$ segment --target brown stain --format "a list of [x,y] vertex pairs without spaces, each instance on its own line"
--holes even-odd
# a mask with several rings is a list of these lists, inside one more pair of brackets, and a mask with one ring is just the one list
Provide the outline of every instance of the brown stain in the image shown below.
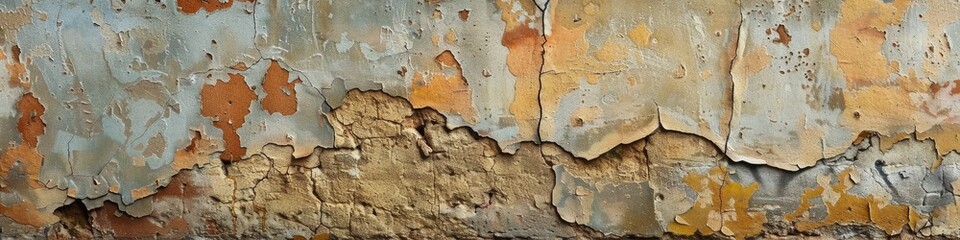
[[166,138],[162,134],[158,133],[150,138],[142,154],[143,157],[153,156],[158,157],[162,157],[164,150],[166,146]]
[[781,24],[777,26],[776,31],[778,35],[778,38],[774,39],[773,42],[782,44],[785,46],[789,46],[789,44],[792,38],[788,31],[784,25]]
[[164,187],[158,189],[154,195],[154,201],[165,201],[165,199],[175,199],[178,201],[193,198],[201,197],[201,189],[191,184],[192,180],[189,174],[178,173],[178,174],[172,176],[170,182]]
[[459,17],[462,21],[466,21],[468,20],[470,11],[466,9],[463,9],[458,12]]
[[36,227],[41,227],[56,223],[61,219],[52,213],[43,212],[39,210],[37,206],[33,203],[28,201],[18,203],[8,206],[0,203],[0,214],[9,218],[18,223]]
[[[925,219],[918,211],[906,205],[898,205],[871,195],[864,197],[849,194],[848,190],[853,187],[855,178],[853,169],[846,169],[837,176],[838,183],[830,186],[830,176],[823,176],[817,179],[821,186],[805,190],[801,198],[801,203],[794,212],[785,214],[785,220],[795,222],[797,229],[801,231],[808,231],[835,224],[842,225],[858,225],[867,226],[872,225],[877,227],[889,234],[896,234],[901,232],[904,226],[908,226],[914,230],[920,229],[919,223]],[[811,200],[820,196],[827,210],[827,216],[821,220],[810,219],[808,211],[813,207]]]
[[935,95],[936,94],[942,91],[946,88],[950,88],[950,91],[947,93],[952,96],[960,94],[960,79],[956,80],[942,83],[934,83],[930,85],[930,92]]
[[453,68],[457,71],[451,76],[447,76],[441,72],[432,74],[428,73],[429,79],[425,79],[424,75],[418,72],[414,74],[413,83],[410,99],[412,105],[418,108],[427,107],[431,107],[441,112],[458,114],[468,123],[477,123],[477,114],[472,102],[472,92],[464,76],[463,78],[461,65],[451,52],[447,50],[438,55],[434,61],[443,69]]
[[38,137],[43,134],[46,125],[41,118],[45,112],[45,108],[33,94],[34,93],[25,93],[17,103],[17,108],[20,113],[20,116],[17,122],[17,128],[23,140],[24,144],[32,148],[36,148],[38,143]]
[[288,82],[289,75],[289,71],[283,69],[277,61],[273,60],[268,68],[264,77],[263,88],[266,95],[261,101],[262,108],[270,114],[277,113],[287,116],[291,115],[297,112],[297,101],[295,85],[302,82],[299,78],[292,81]]
[[719,232],[727,236],[731,236],[737,239],[743,239],[760,234],[763,229],[763,224],[767,221],[765,211],[750,211],[749,202],[755,191],[759,189],[757,182],[746,186],[730,179],[725,167],[719,166],[713,168],[703,175],[695,173],[688,174],[683,181],[698,194],[693,207],[683,214],[676,216],[675,220],[667,226],[668,231],[685,236],[691,236],[697,233],[709,235]]
[[245,123],[245,117],[250,111],[249,109],[251,102],[257,98],[255,92],[247,85],[243,76],[239,74],[230,73],[228,81],[219,80],[213,85],[204,85],[200,92],[201,108],[201,115],[211,118],[214,126],[220,129],[223,133],[223,137],[225,148],[220,156],[221,160],[233,162],[239,161],[246,153],[246,148],[242,147],[240,141],[240,137],[236,131]]
[[196,13],[201,9],[211,13],[215,11],[230,8],[235,0],[227,0],[221,3],[220,0],[177,0],[177,5],[180,10],[184,13],[188,14],[192,14]]
[[150,216],[146,217],[138,218],[130,216],[120,211],[115,203],[107,202],[100,208],[92,211],[91,216],[94,227],[114,233],[113,237],[122,238],[133,238],[137,239],[146,238],[154,238],[158,236],[163,236],[163,238],[182,238],[187,236],[190,232],[190,227],[188,222],[181,217],[175,217],[165,222],[161,222]]
[[[11,60],[5,66],[7,70],[10,74],[10,78],[9,80],[10,86],[19,86],[25,89],[29,89],[32,85],[28,82],[23,81],[23,77],[26,72],[25,66],[20,60],[21,51],[19,46],[15,45],[11,47]],[[0,51],[0,58],[5,58],[5,57],[2,51]]]

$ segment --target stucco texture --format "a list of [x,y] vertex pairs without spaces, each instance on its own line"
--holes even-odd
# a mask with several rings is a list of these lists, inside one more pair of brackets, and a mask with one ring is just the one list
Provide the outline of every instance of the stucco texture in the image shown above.
[[684,0],[676,1],[584,0],[401,0],[375,1],[279,0],[0,0],[0,238],[249,238],[260,239],[609,238],[632,237],[684,238],[871,237],[960,237],[960,121],[960,3],[953,0]]

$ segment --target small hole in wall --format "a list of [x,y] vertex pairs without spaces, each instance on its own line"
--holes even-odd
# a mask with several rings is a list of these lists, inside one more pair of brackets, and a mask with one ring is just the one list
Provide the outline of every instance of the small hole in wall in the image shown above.
[[854,118],[856,119],[860,119],[861,115],[859,112],[860,111],[855,111],[853,114]]
[[665,197],[662,193],[657,193],[656,196],[657,201],[664,201]]

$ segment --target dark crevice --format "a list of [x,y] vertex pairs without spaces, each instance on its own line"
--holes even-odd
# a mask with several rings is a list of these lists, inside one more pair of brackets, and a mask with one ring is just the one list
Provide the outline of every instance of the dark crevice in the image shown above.
[[534,142],[539,145],[542,144],[542,124],[544,113],[542,101],[543,80],[542,78],[544,73],[545,57],[546,51],[545,46],[547,41],[546,32],[546,23],[547,13],[546,11],[550,2],[549,0],[545,2],[542,8],[534,0],[534,4],[537,6],[541,13],[540,22],[540,28],[542,40],[540,47],[541,60],[538,72],[538,88],[537,99],[539,115],[537,120],[537,124]]
[[734,54],[730,61],[729,66],[728,75],[730,78],[731,87],[730,98],[730,115],[727,124],[727,136],[722,148],[724,155],[729,156],[728,152],[730,147],[730,142],[733,135],[734,117],[736,114],[736,104],[737,106],[736,92],[737,86],[735,77],[733,73],[735,64],[739,55],[741,40],[744,36],[743,25],[745,21],[743,11],[743,7],[741,2],[737,2],[739,8],[738,12],[740,16],[734,44]]
[[81,201],[77,200],[70,204],[62,206],[56,209],[54,213],[60,220],[64,227],[70,234],[70,236],[83,239],[86,238],[91,238],[95,237],[92,224],[91,225],[92,219],[85,205]]

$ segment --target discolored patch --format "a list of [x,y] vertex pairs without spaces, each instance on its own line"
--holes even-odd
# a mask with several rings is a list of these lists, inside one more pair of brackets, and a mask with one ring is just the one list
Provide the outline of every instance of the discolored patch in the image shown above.
[[789,47],[789,44],[792,38],[788,31],[784,25],[781,24],[777,26],[776,31],[778,35],[778,38],[774,39],[773,42],[782,44],[785,46]]
[[40,172],[43,158],[36,148],[21,144],[12,147],[0,154],[0,178],[5,179],[10,176],[22,174],[26,175],[29,180],[30,187],[35,189],[42,188],[43,186],[39,179]]
[[200,92],[201,108],[201,115],[211,118],[214,126],[223,131],[223,138],[225,145],[225,150],[221,153],[220,158],[225,161],[237,162],[246,154],[246,148],[242,147],[240,141],[240,137],[236,131],[245,123],[245,117],[250,111],[249,109],[251,102],[257,98],[255,92],[247,85],[243,76],[239,74],[229,74],[229,81],[218,80],[214,85],[204,85]]
[[[853,178],[860,178],[852,169],[846,169],[837,176],[837,185],[830,185],[832,179],[828,176],[821,176],[816,181],[821,185],[815,188],[806,189],[801,197],[801,203],[794,212],[785,214],[786,220],[795,222],[798,230],[803,231],[808,231],[818,228],[835,224],[868,226],[869,225],[877,226],[888,234],[899,234],[905,225],[914,230],[920,229],[919,223],[924,218],[917,210],[907,205],[900,205],[892,203],[888,200],[881,199],[871,195],[862,197],[850,194],[848,190],[854,186]],[[827,216],[821,220],[810,219],[808,211],[813,207],[812,200],[819,196],[827,210]]]
[[9,205],[9,206],[0,203],[0,214],[9,218],[18,223],[36,227],[40,227],[55,223],[59,221],[58,217],[52,213],[43,212],[37,209],[39,208],[34,203],[27,201],[18,203]]
[[234,0],[227,0],[223,1],[219,0],[177,0],[177,5],[180,10],[181,11],[187,14],[192,14],[196,13],[201,9],[202,9],[208,12],[212,12],[228,8],[232,6]]
[[33,94],[34,93],[26,93],[17,103],[17,108],[20,113],[20,116],[17,122],[17,128],[22,138],[24,143],[30,147],[35,148],[38,143],[38,137],[44,133],[46,125],[41,118],[45,112],[45,108]]
[[477,123],[477,115],[472,103],[472,91],[462,73],[462,69],[459,62],[449,50],[447,50],[438,55],[435,59],[436,63],[439,64],[441,69],[448,69],[453,68],[456,72],[449,76],[443,73],[428,73],[429,79],[425,79],[424,75],[420,73],[414,74],[412,90],[410,97],[411,104],[415,107],[431,107],[441,112],[452,113],[456,113],[463,117],[463,119],[469,123]]
[[837,58],[839,66],[847,80],[849,86],[855,89],[876,81],[885,80],[894,70],[882,54],[882,46],[886,38],[884,32],[888,26],[900,23],[909,4],[909,0],[896,0],[891,5],[878,0],[853,0],[842,2],[839,19],[835,27],[830,33],[830,51]]
[[289,72],[281,67],[278,62],[273,60],[268,68],[264,77],[263,88],[266,95],[261,101],[262,108],[270,114],[277,113],[287,116],[294,114],[297,110],[297,99],[295,85],[302,82],[299,78],[288,82]]
[[637,25],[634,29],[630,30],[628,33],[629,38],[636,44],[641,47],[645,47],[649,45],[650,41],[651,32],[649,28],[646,24],[641,24]]
[[470,11],[466,9],[463,9],[458,12],[459,17],[462,21],[466,21],[468,20]]
[[113,202],[108,202],[102,207],[93,211],[91,215],[92,223],[96,228],[112,232],[116,238],[153,238],[157,236],[164,236],[164,238],[181,238],[186,236],[189,232],[190,228],[186,220],[181,217],[175,217],[166,221],[158,221],[152,217],[136,218],[119,211],[118,207]]
[[673,222],[668,225],[667,229],[676,234],[689,236],[698,233],[705,235],[709,235],[717,232],[740,239],[744,239],[759,234],[763,229],[763,224],[767,221],[765,212],[750,210],[749,202],[754,193],[760,186],[756,183],[745,186],[731,179],[727,173],[727,169],[721,166],[712,168],[706,175],[692,173],[684,177],[684,182],[698,194],[693,207],[685,213],[676,216]]
[[[509,112],[516,118],[521,137],[532,137],[536,135],[540,114],[539,100],[540,80],[540,72],[543,61],[543,46],[545,39],[539,29],[534,29],[530,25],[535,19],[526,17],[527,14],[531,14],[537,11],[537,7],[534,2],[524,1],[514,5],[506,1],[496,1],[497,6],[502,13],[501,18],[506,25],[501,38],[501,44],[507,48],[509,52],[506,59],[507,70],[515,77],[513,101],[509,104]],[[520,6],[519,11],[511,11],[515,6]]]
[[[10,75],[9,82],[11,86],[19,86],[25,89],[29,89],[32,85],[28,82],[24,81],[23,77],[26,72],[25,66],[20,60],[21,51],[19,46],[15,45],[11,47],[11,60],[5,66]],[[2,51],[0,51],[0,59],[5,57]]]

